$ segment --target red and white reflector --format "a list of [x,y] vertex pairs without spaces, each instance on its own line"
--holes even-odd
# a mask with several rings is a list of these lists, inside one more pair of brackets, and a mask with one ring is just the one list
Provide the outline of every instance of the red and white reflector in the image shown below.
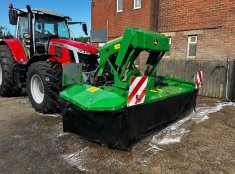
[[198,71],[196,77],[196,84],[195,88],[198,89],[201,87],[203,76],[203,71]]
[[134,105],[138,105],[139,104],[144,103],[146,93],[146,89],[148,80],[148,78],[147,76],[143,76],[141,77],[134,77],[131,79],[131,83],[130,83],[128,99],[127,106],[129,107]]

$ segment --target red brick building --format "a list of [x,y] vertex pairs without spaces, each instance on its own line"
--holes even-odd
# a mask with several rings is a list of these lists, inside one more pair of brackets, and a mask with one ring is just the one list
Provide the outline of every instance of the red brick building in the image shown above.
[[[127,26],[132,26],[159,32],[163,33],[170,37],[171,37],[171,51],[169,57],[176,58],[180,58],[195,57],[201,59],[220,59],[235,58],[235,0],[190,0],[192,1],[184,0],[93,0],[91,5],[92,17],[92,31],[99,29],[106,29],[108,38],[109,39],[115,38],[121,36]],[[191,56],[188,52],[188,47],[194,47],[193,44],[196,47],[191,50]],[[139,7],[133,7],[138,3]],[[191,36],[195,36],[197,37],[188,38]]]
[[[169,37],[170,37],[171,50],[164,56],[168,58],[164,60],[193,60],[226,61],[235,60],[235,0],[92,0],[91,5],[92,21],[91,39],[92,43],[96,45],[101,42],[121,36],[127,26],[132,26],[162,33]],[[107,34],[107,38],[102,38],[96,39],[96,36],[100,34],[101,31],[105,37]],[[140,67],[144,68],[145,59],[140,59]]]

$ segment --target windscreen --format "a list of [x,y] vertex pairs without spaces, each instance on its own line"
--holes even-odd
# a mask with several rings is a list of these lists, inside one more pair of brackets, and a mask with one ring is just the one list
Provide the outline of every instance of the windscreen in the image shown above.
[[70,35],[69,34],[69,30],[65,19],[63,18],[57,18],[48,16],[44,15],[46,16],[36,16],[35,25],[35,34],[37,38],[37,34],[40,37],[55,37],[63,39],[69,39]]

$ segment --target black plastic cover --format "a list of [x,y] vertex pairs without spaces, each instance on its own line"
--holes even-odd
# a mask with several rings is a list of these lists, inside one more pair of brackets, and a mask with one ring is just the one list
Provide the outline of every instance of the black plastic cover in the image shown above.
[[129,150],[132,144],[132,141],[153,129],[163,124],[183,117],[191,112],[196,104],[196,100],[197,92],[196,90],[193,92],[176,96],[168,99],[148,104],[136,106],[137,107],[126,108],[122,110],[110,111],[86,111],[64,100],[61,102],[62,108],[63,126],[64,132],[72,132],[82,136],[90,140],[95,141],[108,146],[117,148],[125,150]]

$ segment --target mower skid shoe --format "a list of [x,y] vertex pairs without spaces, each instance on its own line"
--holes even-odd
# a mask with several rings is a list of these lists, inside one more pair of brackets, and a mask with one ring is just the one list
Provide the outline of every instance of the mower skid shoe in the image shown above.
[[86,138],[92,141],[98,142],[107,146],[116,148],[124,150],[130,150],[133,142],[146,133],[162,125],[162,124],[170,122],[183,117],[193,111],[196,101],[197,91],[195,91],[190,93],[184,94],[169,98],[164,100],[142,105],[137,106],[114,111],[86,111],[64,100],[63,99],[61,103],[62,107],[63,127],[65,132],[71,132],[77,134]]

